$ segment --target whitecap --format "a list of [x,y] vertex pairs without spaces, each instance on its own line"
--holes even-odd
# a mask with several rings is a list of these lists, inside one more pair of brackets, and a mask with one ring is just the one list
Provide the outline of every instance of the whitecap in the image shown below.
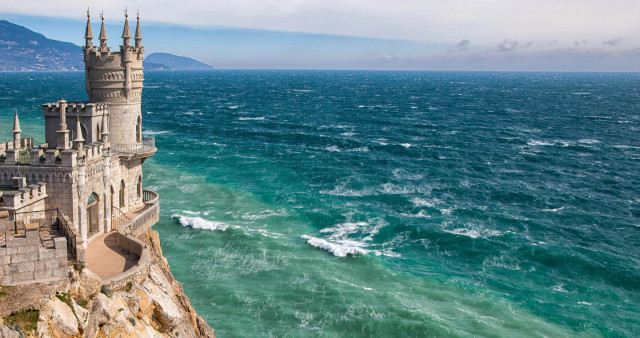
[[237,105],[232,105],[234,106],[230,106],[227,108],[232,109],[237,109],[240,107]]
[[433,200],[429,200],[417,197],[415,197],[410,200],[416,207],[426,206],[429,207],[434,207],[435,205],[434,201]]
[[445,228],[443,231],[453,234],[458,235],[469,237],[474,239],[479,238],[487,238],[502,235],[501,231],[493,230],[484,230],[480,231],[475,229],[459,228],[450,230]]
[[593,144],[600,143],[600,141],[595,139],[580,139],[578,142],[582,144]]
[[265,219],[274,216],[287,216],[288,214],[286,210],[284,209],[280,209],[276,211],[270,210],[271,209],[267,209],[261,211],[257,214],[246,213],[240,217],[243,219],[248,220],[256,220]]
[[324,148],[325,150],[333,152],[341,152],[341,151],[337,146],[333,145],[325,148]]
[[534,140],[530,140],[526,143],[530,146],[551,146],[555,144],[556,143],[546,141]]
[[410,173],[406,170],[401,168],[398,168],[393,170],[393,174],[396,178],[404,180],[419,180],[421,179],[425,176],[421,174],[414,174]]
[[362,248],[363,244],[359,242],[350,240],[342,240],[334,242],[330,242],[326,240],[306,235],[300,237],[308,242],[306,243],[317,248],[322,249],[328,252],[336,257],[345,257],[349,255],[354,256],[360,254],[366,254],[370,251]]
[[146,130],[142,132],[145,135],[157,135],[169,133],[169,131],[160,131]]
[[200,217],[196,216],[193,217],[174,214],[170,217],[177,218],[181,225],[185,227],[190,227],[196,229],[211,230],[224,231],[228,228],[228,224],[222,222],[212,221],[206,220]]
[[412,144],[408,143],[404,143],[400,144],[400,145],[406,148],[409,148],[413,146]]
[[549,212],[556,212],[564,209],[566,207],[564,206],[561,207],[552,209],[542,209],[542,211]]
[[265,117],[239,117],[239,119],[237,120],[241,121],[258,120],[265,120]]

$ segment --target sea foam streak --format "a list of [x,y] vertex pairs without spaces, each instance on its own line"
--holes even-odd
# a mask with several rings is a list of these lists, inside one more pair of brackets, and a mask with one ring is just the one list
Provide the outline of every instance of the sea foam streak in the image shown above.
[[360,242],[348,240],[340,240],[335,242],[330,242],[326,240],[306,235],[304,235],[300,238],[307,240],[307,244],[325,250],[334,256],[339,257],[345,257],[349,255],[354,256],[358,254],[367,254],[369,250],[364,249],[360,246],[364,245]]
[[222,222],[212,221],[206,220],[200,217],[196,216],[192,217],[190,216],[186,216],[174,214],[170,217],[175,219],[177,218],[181,225],[185,227],[190,227],[196,229],[210,230],[225,231],[229,225]]

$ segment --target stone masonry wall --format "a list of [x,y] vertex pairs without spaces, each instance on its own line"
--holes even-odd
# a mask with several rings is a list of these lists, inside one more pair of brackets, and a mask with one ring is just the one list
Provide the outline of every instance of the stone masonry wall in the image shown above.
[[39,282],[46,282],[56,280],[61,280],[67,278],[68,263],[67,262],[67,243],[65,237],[57,237],[53,238],[54,246],[49,248],[39,245],[40,239],[40,235],[38,229],[27,230],[26,236],[21,238],[12,236],[7,234],[0,234],[0,236],[5,236],[5,245],[0,247],[0,284],[5,285],[15,285]]

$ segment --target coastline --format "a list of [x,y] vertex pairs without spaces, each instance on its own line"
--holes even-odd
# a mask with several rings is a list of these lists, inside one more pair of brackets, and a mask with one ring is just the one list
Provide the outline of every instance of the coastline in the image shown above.
[[[104,285],[98,276],[85,267],[77,271],[70,267],[68,279],[56,282],[2,288],[3,295],[0,299],[1,316],[6,320],[0,320],[0,333],[7,337],[17,337],[21,334],[28,336],[72,336],[93,337],[102,335],[113,336],[172,336],[193,337],[215,337],[214,331],[195,311],[181,285],[173,276],[167,261],[163,256],[158,233],[153,230],[149,230],[139,237],[150,250],[148,268],[144,269],[144,273],[131,275],[115,283]],[[16,317],[30,315],[32,319],[37,316],[37,323],[15,322]]]

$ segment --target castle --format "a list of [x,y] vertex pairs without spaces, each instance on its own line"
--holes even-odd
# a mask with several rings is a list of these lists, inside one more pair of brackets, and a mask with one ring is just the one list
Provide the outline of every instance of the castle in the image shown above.
[[143,70],[144,50],[138,15],[133,44],[126,13],[121,46],[117,52],[107,46],[107,35],[103,17],[99,38],[99,46],[94,46],[90,17],[87,12],[84,52],[86,91],[90,100],[86,102],[68,102],[63,99],[42,105],[45,122],[45,144],[35,145],[32,138],[21,138],[21,130],[17,112],[15,116],[12,141],[0,144],[0,284],[8,285],[65,278],[69,262],[81,265],[85,262],[84,252],[88,244],[103,234],[115,230],[122,234],[118,244],[140,256],[143,249],[136,242],[135,236],[153,225],[158,219],[159,208],[157,193],[142,189],[142,163],[157,151],[153,136],[142,135],[141,98],[144,77]]

